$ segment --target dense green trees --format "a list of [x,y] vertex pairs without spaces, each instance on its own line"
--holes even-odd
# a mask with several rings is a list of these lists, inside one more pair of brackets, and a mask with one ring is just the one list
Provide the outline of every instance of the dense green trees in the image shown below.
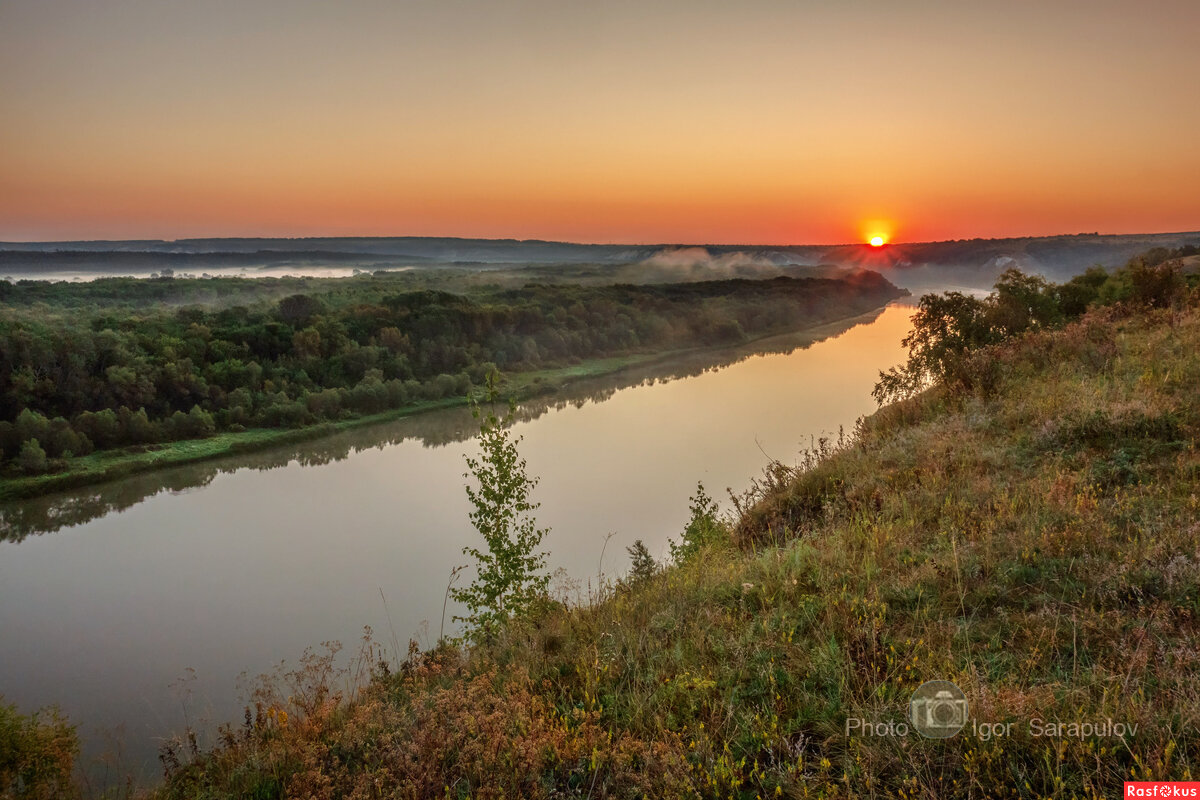
[[[221,306],[172,305],[172,300],[190,301],[209,281],[178,279],[121,283],[137,298],[151,282],[158,305],[133,307],[108,300],[105,285],[16,283],[0,305],[0,448],[7,473],[55,470],[64,458],[116,447],[142,446],[258,426],[295,427],[465,394],[493,369],[514,372],[566,365],[583,359],[694,346],[736,343],[749,336],[797,328],[867,311],[898,295],[900,291],[872,272],[853,280],[804,279],[742,280],[654,286],[529,285],[520,289],[480,291],[468,296],[427,289],[399,292],[387,277],[302,282],[307,291],[245,305]],[[160,283],[178,287],[178,295],[165,294]],[[45,459],[26,445],[36,439]]]

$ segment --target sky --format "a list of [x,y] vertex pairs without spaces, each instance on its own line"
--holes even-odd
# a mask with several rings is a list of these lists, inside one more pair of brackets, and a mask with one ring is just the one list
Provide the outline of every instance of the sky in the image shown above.
[[416,235],[550,239],[585,242],[774,244],[855,242],[877,234],[894,241],[1080,233],[1164,232],[1200,229],[1200,47],[1200,2],[1189,0],[1068,1],[710,0],[475,0],[0,0],[0,240],[172,238],[212,236]]

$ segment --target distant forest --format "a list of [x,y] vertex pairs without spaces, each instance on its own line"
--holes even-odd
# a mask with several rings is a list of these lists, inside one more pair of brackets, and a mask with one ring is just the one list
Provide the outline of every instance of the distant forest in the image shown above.
[[255,427],[299,427],[468,394],[490,371],[519,372],[566,366],[588,359],[738,343],[754,337],[812,326],[869,311],[904,293],[875,272],[861,272],[845,278],[781,278],[634,286],[531,285],[458,294],[430,289],[410,290],[402,275],[377,274],[342,280],[296,279],[281,284],[306,290],[233,306],[220,298],[242,299],[254,293],[251,279],[102,279],[86,283],[0,282],[0,444],[3,475],[37,474],[66,468],[65,459],[105,449],[147,446]]

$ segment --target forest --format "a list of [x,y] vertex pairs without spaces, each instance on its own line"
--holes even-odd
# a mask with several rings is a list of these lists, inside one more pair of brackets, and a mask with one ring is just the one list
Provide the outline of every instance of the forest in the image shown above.
[[108,278],[82,283],[32,281],[0,282],[0,476],[36,475],[66,470],[72,457],[119,448],[135,450],[251,428],[296,428],[466,395],[494,370],[506,374],[553,369],[600,358],[733,344],[865,313],[905,294],[877,273],[864,271],[841,278],[740,279],[673,284],[596,286],[535,284],[513,287],[482,285],[460,293],[415,287],[407,274],[379,273],[344,279],[149,278]]

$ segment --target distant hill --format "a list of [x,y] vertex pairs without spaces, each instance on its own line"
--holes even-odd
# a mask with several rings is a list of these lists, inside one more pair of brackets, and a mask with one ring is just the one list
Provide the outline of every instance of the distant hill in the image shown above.
[[286,254],[290,256],[371,256],[438,261],[444,263],[582,263],[593,262],[626,263],[650,256],[663,246],[592,245],[531,240],[438,238],[432,237],[314,237],[310,238],[230,238],[162,240],[100,241],[72,241],[25,243],[0,243],[0,251],[19,251],[49,253],[76,252],[116,254],[148,253],[168,255],[221,254],[254,255],[264,253]]
[[368,270],[453,265],[481,268],[528,265],[533,267],[595,265],[602,276],[612,266],[614,281],[702,280],[716,272],[726,276],[756,270],[768,278],[789,267],[862,267],[883,271],[894,283],[910,289],[950,285],[986,289],[1003,270],[1012,266],[1059,281],[1093,266],[1116,267],[1149,248],[1200,244],[1199,232],[1114,235],[1087,234],[1003,239],[979,239],[893,244],[876,249],[865,244],[772,246],[744,245],[636,245],[582,244],[533,240],[408,237],[222,238],[208,239],[0,243],[0,277],[86,277],[87,273],[145,275],[163,270],[268,270],[276,272],[327,267]]

